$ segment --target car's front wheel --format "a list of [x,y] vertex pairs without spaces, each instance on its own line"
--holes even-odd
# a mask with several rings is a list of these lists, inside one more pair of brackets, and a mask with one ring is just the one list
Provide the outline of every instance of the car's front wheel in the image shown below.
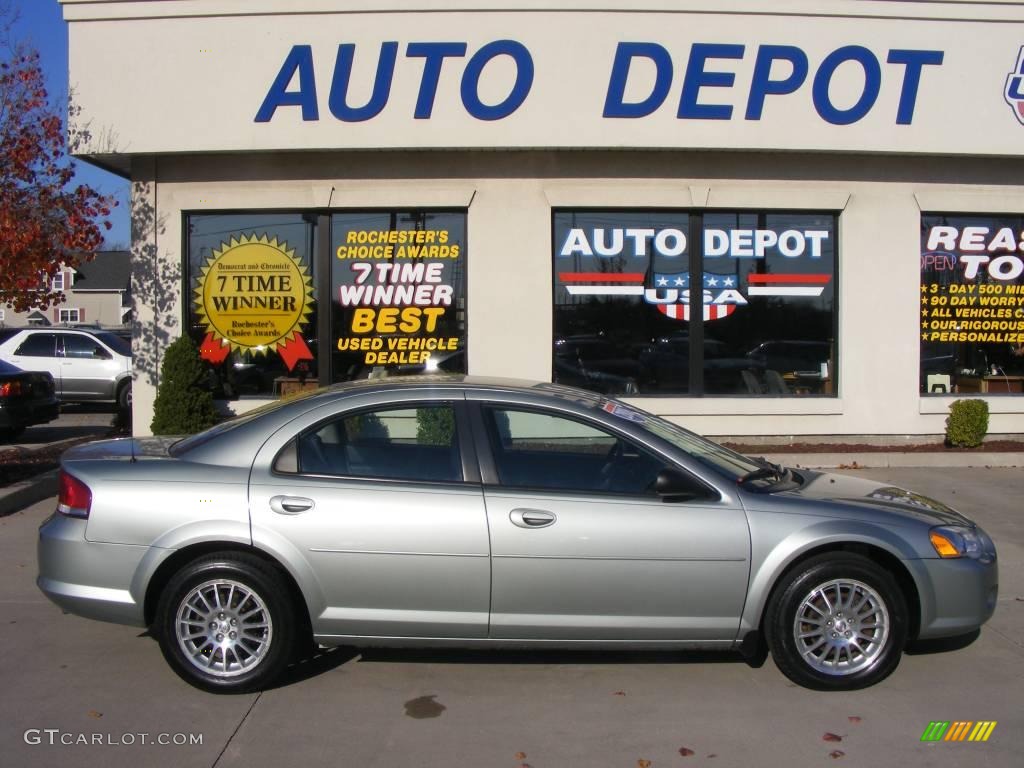
[[902,591],[890,573],[865,557],[850,553],[830,553],[809,560],[790,571],[776,590],[769,605],[765,623],[768,644],[776,665],[791,680],[806,687],[821,690],[850,690],[873,685],[888,676],[898,665],[907,636],[907,606]]
[[195,560],[174,575],[162,593],[157,610],[157,625],[161,649],[170,666],[186,681],[203,690],[228,693],[246,692],[264,688],[278,677],[289,662],[294,637],[295,615],[289,600],[288,591],[272,568],[260,560],[242,553],[220,553]]

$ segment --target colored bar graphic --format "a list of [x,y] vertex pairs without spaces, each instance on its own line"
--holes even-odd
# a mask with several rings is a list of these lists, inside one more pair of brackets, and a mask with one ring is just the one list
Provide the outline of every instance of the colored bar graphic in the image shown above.
[[950,724],[948,721],[931,721],[920,738],[921,742],[932,742],[942,740]]
[[926,742],[936,742],[940,741],[957,742],[969,741],[974,742],[983,742],[988,741],[998,721],[931,721],[925,729],[919,741]]
[[979,721],[972,732],[968,740],[973,741],[983,742],[988,740],[995,728],[997,721]]
[[954,721],[946,735],[944,741],[963,741],[973,723],[969,721]]

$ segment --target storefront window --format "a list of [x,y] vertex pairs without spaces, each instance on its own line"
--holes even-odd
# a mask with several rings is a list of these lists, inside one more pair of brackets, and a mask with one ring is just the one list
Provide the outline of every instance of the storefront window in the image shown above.
[[[758,396],[835,395],[836,270],[835,215],[819,213],[577,211],[554,213],[555,310],[554,380],[610,394],[690,394]],[[691,264],[701,274],[702,312],[691,317]]]
[[332,380],[345,381],[357,378],[424,373],[454,373],[466,371],[465,316],[466,215],[460,212],[388,211],[333,214],[331,221]]
[[1024,233],[1024,216],[1004,216],[925,214],[921,218],[920,305],[920,391],[925,394],[1020,394],[1024,388]]
[[317,313],[315,295],[315,263],[316,217],[294,213],[256,213],[250,214],[192,215],[187,218],[188,262],[187,284],[192,288],[187,313],[188,328],[204,359],[209,365],[209,383],[217,397],[276,394],[282,390],[282,382],[316,381],[318,376]]

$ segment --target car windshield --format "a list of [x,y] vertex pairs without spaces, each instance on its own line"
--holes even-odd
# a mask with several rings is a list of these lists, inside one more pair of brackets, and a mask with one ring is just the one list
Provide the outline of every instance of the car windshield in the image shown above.
[[678,448],[697,460],[728,477],[740,479],[762,468],[763,464],[718,444],[664,419],[645,412],[641,412],[615,401],[607,400],[601,405],[602,409],[611,414],[639,424],[658,437]]
[[131,348],[129,343],[122,338],[110,332],[95,332],[94,336],[115,352],[120,355],[127,357],[131,357]]

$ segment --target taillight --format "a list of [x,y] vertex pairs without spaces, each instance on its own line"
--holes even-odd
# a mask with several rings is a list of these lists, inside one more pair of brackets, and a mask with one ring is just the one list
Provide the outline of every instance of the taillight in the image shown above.
[[62,469],[59,474],[59,491],[57,511],[65,516],[87,519],[90,511],[92,496],[91,491],[85,483]]
[[22,392],[21,381],[13,381],[11,382],[6,382],[0,385],[0,397],[19,396]]

